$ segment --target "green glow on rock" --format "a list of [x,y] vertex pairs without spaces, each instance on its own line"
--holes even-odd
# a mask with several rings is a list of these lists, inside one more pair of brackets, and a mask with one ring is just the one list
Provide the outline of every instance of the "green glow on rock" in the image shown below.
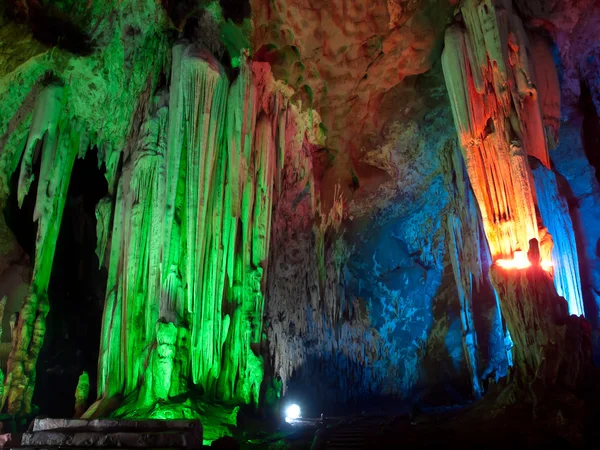
[[263,334],[262,327],[264,300],[261,287],[268,253],[274,187],[282,167],[283,149],[278,149],[271,116],[259,111],[253,71],[243,56],[240,74],[231,86],[221,66],[206,50],[196,45],[183,42],[174,47],[168,107],[157,98],[141,131],[137,146],[126,161],[118,184],[110,249],[107,294],[100,357],[98,394],[101,399],[123,394],[128,400],[114,415],[121,417],[145,417],[184,418],[197,416],[199,405],[217,401],[238,404],[258,403],[264,369],[262,357],[258,353]]
[[[232,84],[217,60],[206,49],[186,41],[177,43],[168,59],[169,44],[163,28],[167,22],[159,2],[123,2],[122,26],[114,27],[115,4],[98,5],[99,10],[82,9],[98,27],[98,50],[87,56],[76,55],[59,48],[31,45],[23,61],[0,55],[3,65],[0,92],[3,116],[0,132],[10,132],[0,157],[0,197],[7,194],[11,174],[19,172],[19,202],[27,195],[36,195],[35,219],[38,223],[34,277],[20,316],[15,350],[6,375],[5,401],[11,414],[30,413],[37,358],[45,333],[45,319],[50,306],[47,291],[58,234],[74,159],[96,146],[99,163],[109,183],[109,195],[96,205],[99,264],[108,264],[107,288],[99,360],[98,403],[87,412],[93,413],[103,401],[124,400],[113,416],[133,418],[201,418],[211,440],[228,433],[220,424],[235,424],[238,409],[214,406],[258,403],[264,370],[260,347],[263,340],[264,278],[267,272],[273,200],[279,190],[287,143],[304,139],[308,122],[286,128],[297,110],[289,105],[290,92],[273,80],[267,63],[248,63],[250,20],[238,25],[224,20],[216,1],[212,13],[234,65],[241,69]],[[161,71],[168,60],[172,61],[170,85],[153,98]],[[19,110],[30,94],[36,108]],[[28,193],[34,176],[40,180],[37,193]],[[38,153],[41,161],[39,174],[32,173]],[[39,81],[51,73],[53,84],[46,86]],[[9,29],[0,29],[0,37],[10,35]],[[140,33],[125,33],[130,25]]]

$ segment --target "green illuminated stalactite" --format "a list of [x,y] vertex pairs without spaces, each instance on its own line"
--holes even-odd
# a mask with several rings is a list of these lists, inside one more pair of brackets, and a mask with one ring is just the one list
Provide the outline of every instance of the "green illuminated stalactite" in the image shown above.
[[95,252],[98,258],[99,264],[99,268],[101,268],[103,264],[110,233],[110,229],[112,208],[112,201],[109,197],[105,197],[97,204],[95,213],[96,219],[96,226],[97,246]]
[[[47,291],[61,219],[74,160],[85,155],[91,140],[98,149],[99,162],[105,164],[110,195],[96,206],[98,262],[108,265],[107,289],[99,358],[98,395],[102,400],[124,395],[126,404],[115,415],[168,417],[189,413],[152,410],[157,405],[171,405],[182,393],[203,392],[203,399],[242,403],[257,402],[264,371],[260,352],[264,306],[263,286],[268,260],[274,197],[279,193],[284,160],[292,153],[296,166],[307,166],[299,149],[310,126],[289,101],[292,91],[273,80],[268,63],[251,63],[245,50],[240,53],[240,73],[230,88],[226,73],[215,58],[199,45],[181,42],[174,46],[169,92],[158,93],[154,98],[122,102],[126,107],[106,119],[120,134],[111,134],[112,128],[89,123],[88,111],[80,108],[78,79],[64,89],[53,85],[39,90],[33,114],[27,112],[7,140],[0,158],[2,194],[8,189],[7,180],[20,165],[18,200],[22,204],[34,178],[40,177],[34,219],[39,222],[33,280],[13,334],[15,345],[10,357],[4,396],[9,412],[23,414],[31,411],[36,362],[42,344],[49,305]],[[148,80],[149,60],[137,67],[131,98],[137,100],[142,89],[139,80]],[[108,88],[111,101],[125,98],[121,73]],[[140,128],[130,111],[135,103],[146,117]],[[37,154],[41,155],[40,174],[32,174]],[[131,117],[135,130],[129,133],[123,117]],[[103,55],[121,60],[117,50]],[[120,145],[127,135],[138,138]],[[78,124],[90,126],[90,136]],[[89,411],[100,411],[97,404]]]
[[[8,193],[10,177],[19,170],[17,198],[21,206],[35,177],[39,182],[33,220],[38,222],[34,272],[30,289],[13,332],[13,350],[9,358],[10,371],[7,375],[3,403],[11,413],[24,414],[30,411],[35,379],[35,366],[45,333],[45,319],[49,305],[47,292],[60,225],[74,159],[84,156],[91,142],[98,151],[99,164],[105,171],[111,196],[116,195],[119,164],[123,153],[127,160],[130,149],[126,141],[133,125],[138,126],[136,108],[144,105],[146,90],[162,68],[166,47],[165,27],[168,22],[160,4],[145,0],[141,2],[126,2],[87,11],[87,16],[97,19],[94,29],[94,52],[78,56],[58,47],[42,48],[29,36],[24,36],[19,47],[32,57],[15,59],[19,64],[11,63],[0,78],[0,94],[3,111],[0,127],[0,200],[2,204]],[[112,254],[119,251],[110,235],[113,227],[121,231],[111,223],[113,209],[122,212],[123,205],[113,204],[113,199],[106,198],[98,207],[99,235],[98,255],[101,263],[107,248]],[[127,377],[118,370],[110,375],[116,386]],[[4,25],[2,36],[13,37],[14,27]],[[121,349],[114,345],[111,359],[121,358]],[[114,302],[121,304],[122,292],[113,290]],[[62,86],[44,86],[44,80],[50,78]],[[37,158],[41,159],[39,174],[33,172]],[[113,340],[124,340],[126,329],[115,336]],[[36,105],[32,114],[30,103],[34,100]],[[140,273],[145,274],[153,269],[143,268]],[[115,221],[123,221],[117,213]],[[112,279],[117,280],[115,267]],[[125,33],[133,28],[137,33]],[[107,384],[108,376],[100,384]]]
[[13,348],[9,357],[8,369],[3,400],[9,413],[17,415],[30,413],[36,374],[37,359],[43,343],[49,306],[47,293],[53,260],[72,169],[81,145],[86,142],[85,134],[78,125],[62,114],[63,96],[63,88],[53,85],[42,90],[38,96],[27,143],[25,145],[19,180],[18,200],[21,205],[35,176],[32,171],[35,154],[34,150],[41,140],[41,161],[38,186],[33,220],[38,222],[35,252],[35,261],[31,286],[20,313],[13,340]]
[[166,135],[167,107],[162,107],[144,124],[137,147],[126,164],[118,186],[107,287],[107,298],[100,353],[100,372],[99,393],[111,396],[117,393],[127,393],[137,388],[139,379],[143,373],[150,346],[154,343],[159,312],[160,262],[164,220],[161,209],[156,207],[164,197],[165,178],[164,161],[166,146]]
[[[254,65],[242,54],[240,74],[231,86],[221,66],[206,50],[194,44],[182,42],[174,46],[168,109],[155,104],[143,128],[137,147],[125,163],[117,191],[109,259],[109,272],[100,359],[99,397],[109,398],[117,394],[127,395],[141,388],[134,407],[124,407],[116,414],[130,416],[149,414],[158,399],[166,401],[193,388],[203,393],[206,400],[221,400],[242,403],[258,402],[264,362],[258,354],[262,337],[262,318],[264,310],[263,275],[267,262],[274,195],[280,177],[288,135],[286,124],[288,100],[281,92],[272,89],[274,82],[266,65]],[[109,208],[99,205],[98,217],[110,216]],[[106,245],[102,234],[99,243],[99,255]]]
[[124,375],[121,359],[125,357],[121,348],[121,340],[127,339],[122,328],[122,293],[118,285],[118,281],[121,269],[120,263],[123,246],[123,225],[125,221],[123,199],[123,183],[119,183],[115,203],[114,223],[112,231],[107,282],[106,299],[104,309],[99,359],[98,396],[101,397],[105,396],[109,398],[123,391],[123,383]]
[[[215,174],[215,164],[218,152],[223,150],[221,145],[223,133],[228,84],[227,78],[217,61],[205,50],[190,46],[184,52],[182,60],[181,87],[185,92],[183,104],[179,105],[189,122],[182,131],[187,138],[186,185],[184,204],[186,205],[186,259],[185,282],[187,286],[187,313],[190,314],[192,378],[193,382],[200,385],[206,390],[216,381],[220,368],[213,346],[220,336],[214,333],[214,320],[220,321],[222,317],[214,317],[215,300],[214,293],[208,286],[214,282],[205,266],[207,247],[207,242],[211,236],[207,231],[211,219],[208,214],[210,196]],[[203,297],[208,288],[209,297]]]

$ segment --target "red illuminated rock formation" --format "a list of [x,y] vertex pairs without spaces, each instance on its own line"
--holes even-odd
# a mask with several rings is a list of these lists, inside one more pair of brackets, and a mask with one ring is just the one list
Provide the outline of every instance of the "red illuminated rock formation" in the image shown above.
[[[494,257],[511,257],[515,251],[525,249],[530,239],[538,237],[538,229],[542,226],[537,221],[535,209],[536,198],[527,155],[535,157],[546,166],[550,167],[545,127],[555,144],[559,109],[557,79],[550,55],[543,42],[535,41],[536,58],[531,59],[529,39],[520,19],[512,10],[511,2],[497,2],[468,0],[460,7],[465,23],[452,26],[447,30],[442,61],[456,126],[468,171],[482,213],[485,230]],[[536,60],[543,72],[542,107],[536,86],[535,69]]]
[[353,175],[364,184],[375,184],[382,179],[376,177],[368,161],[362,161],[364,151],[369,151],[366,136],[379,133],[386,119],[382,106],[386,94],[408,77],[425,72],[434,64],[442,40],[444,24],[452,9],[451,1],[441,0],[430,2],[401,0],[375,1],[337,0],[317,3],[307,0],[292,2],[284,0],[251,0],[254,29],[253,45],[257,53],[256,58],[270,62],[276,79],[284,80],[296,90],[297,97],[319,110],[328,135],[327,146],[335,151],[336,161],[328,175],[336,183],[342,178],[342,189],[346,197],[352,193],[351,179]]

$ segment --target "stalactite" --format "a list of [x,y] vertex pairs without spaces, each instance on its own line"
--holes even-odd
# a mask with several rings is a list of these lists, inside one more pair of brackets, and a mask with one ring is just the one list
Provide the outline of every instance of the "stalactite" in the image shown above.
[[584,311],[579,270],[578,255],[573,225],[566,200],[559,193],[555,173],[539,164],[533,167],[533,174],[535,182],[539,209],[541,217],[548,229],[553,241],[552,254],[554,281],[558,294],[566,299],[569,307],[569,313],[577,315],[584,315]]
[[182,155],[185,171],[185,193],[183,199],[185,220],[182,224],[182,234],[185,233],[186,265],[184,273],[184,282],[187,287],[186,313],[190,314],[191,346],[192,350],[191,371],[193,382],[210,391],[220,372],[219,350],[212,347],[220,342],[220,299],[215,298],[214,285],[215,279],[209,275],[210,268],[205,267],[206,259],[213,256],[206,250],[210,235],[209,205],[211,189],[222,189],[214,178],[218,152],[222,151],[222,143],[228,84],[228,80],[218,62],[204,49],[189,46],[184,50],[181,62],[180,88],[183,101],[179,104],[180,112],[189,121],[178,131],[187,136],[185,160]]
[[[274,81],[267,63],[251,63],[243,54],[239,75],[231,86],[223,69],[208,51],[197,45],[182,41],[173,48],[173,65],[167,105],[161,103],[168,97],[162,93],[153,100],[137,146],[125,162],[115,201],[109,259],[109,271],[100,360],[99,398],[107,399],[119,394],[129,395],[141,387],[132,404],[126,404],[114,413],[119,416],[134,416],[138,414],[164,414],[154,405],[193,389],[203,392],[205,400],[220,400],[244,403],[258,402],[264,369],[259,350],[263,338],[264,278],[268,265],[273,203],[292,133],[304,133],[305,129],[290,129],[285,125],[288,115],[296,113],[289,103],[290,91]],[[98,215],[104,219],[111,216],[111,209],[99,204]],[[104,234],[99,233],[98,254],[106,247]]]
[[[493,260],[513,258],[517,251],[527,251],[530,242],[539,242],[542,264],[553,274],[557,290],[567,298],[572,313],[583,314],[579,265],[573,229],[567,206],[558,193],[555,176],[550,169],[548,149],[556,147],[560,116],[560,93],[556,68],[547,42],[533,33],[527,34],[520,19],[513,11],[510,1],[467,0],[460,6],[465,23],[452,25],[446,32],[442,63],[456,128],[470,180],[476,197]],[[519,336],[513,336],[517,329],[509,327],[511,338],[516,339],[515,348],[528,344]],[[537,167],[533,174],[530,163]]]
[[112,199],[108,197],[105,197],[97,204],[95,213],[96,217],[96,228],[97,244],[95,252],[98,258],[100,268],[104,262],[106,249],[109,241],[111,219],[112,207]]
[[[453,199],[447,218],[446,228],[448,236],[449,256],[456,282],[461,308],[461,321],[463,333],[463,346],[466,360],[472,380],[473,392],[477,398],[484,392],[480,380],[493,376],[497,379],[507,374],[508,365],[507,354],[504,342],[503,324],[497,296],[489,284],[486,271],[490,264],[491,257],[485,236],[477,203],[473,193],[459,149],[454,149],[448,157],[448,166],[444,172],[448,178],[447,185]],[[478,331],[475,322],[475,306],[484,320]],[[480,341],[480,332],[484,340]],[[481,358],[482,353],[487,358]]]
[[450,259],[456,282],[461,308],[461,318],[463,342],[463,346],[475,396],[478,399],[482,394],[482,388],[479,379],[479,372],[477,351],[478,347],[477,336],[473,319],[473,282],[478,290],[482,277],[481,270],[481,263],[479,259],[479,249],[478,216],[476,207],[471,196],[469,186],[465,183],[460,165],[455,164],[454,169],[457,179],[457,183],[461,192],[467,214],[459,215],[450,212],[447,217],[447,225]]
[[[340,228],[343,199],[337,187],[334,193],[334,204],[329,212],[321,212],[318,190],[314,183],[310,152],[322,145],[318,139],[319,119],[315,112],[313,119],[292,107],[279,119],[279,149],[285,148],[284,163],[277,166],[284,168],[277,177],[278,193],[273,211],[270,253],[269,276],[267,280],[267,293],[269,300],[266,306],[265,319],[268,324],[267,330],[271,371],[276,380],[281,380],[282,391],[285,395],[292,375],[303,368],[309,370],[315,360],[328,366],[332,374],[339,370],[356,379],[356,384],[339,386],[350,395],[364,388],[358,378],[361,372],[360,368],[368,365],[375,348],[376,334],[368,325],[368,318],[357,312],[352,323],[341,321],[342,314],[353,315],[353,307],[345,302],[343,265],[346,257]],[[349,347],[340,347],[339,342],[349,343]]]
[[47,147],[50,148],[54,145],[59,120],[62,107],[62,101],[63,89],[57,86],[51,85],[41,91],[36,99],[36,105],[26,146],[22,158],[21,169],[19,177],[18,190],[18,198],[19,206],[22,206],[24,198],[28,192],[34,176],[32,169],[36,144],[47,134]]
[[561,115],[561,96],[559,80],[555,61],[548,43],[545,39],[534,34],[529,34],[529,38],[531,46],[531,56],[533,68],[535,69],[535,76],[536,84],[546,137],[548,144],[549,150],[553,150],[557,146]]
[[159,291],[160,275],[159,271],[160,247],[163,237],[163,219],[159,205],[164,196],[165,177],[163,168],[166,146],[166,129],[167,107],[162,107],[145,123],[136,149],[127,163],[118,186],[111,243],[105,312],[99,362],[100,373],[98,387],[99,393],[111,396],[117,393],[128,393],[137,388],[144,364],[148,357],[148,348],[153,344],[156,325],[159,315]]
[[456,24],[447,30],[442,62],[455,122],[468,171],[482,215],[485,229],[493,257],[512,257],[514,251],[526,248],[530,238],[538,238],[538,227],[535,211],[535,192],[526,155],[534,156],[549,168],[549,159],[540,106],[534,78],[533,65],[529,55],[529,42],[521,21],[513,12],[509,1],[496,2],[468,0],[461,6],[466,28]]
[[13,346],[8,363],[8,373],[3,401],[7,403],[7,410],[12,414],[28,414],[31,410],[31,402],[35,383],[37,358],[42,347],[45,331],[45,321],[49,308],[47,289],[52,269],[52,264],[72,168],[76,157],[80,152],[80,145],[85,142],[83,129],[62,113],[63,88],[51,84],[40,92],[37,99],[29,135],[24,151],[19,180],[18,200],[21,205],[34,177],[32,170],[37,142],[41,141],[41,161],[38,186],[33,220],[38,222],[35,252],[35,262],[30,289],[22,307],[14,333]]

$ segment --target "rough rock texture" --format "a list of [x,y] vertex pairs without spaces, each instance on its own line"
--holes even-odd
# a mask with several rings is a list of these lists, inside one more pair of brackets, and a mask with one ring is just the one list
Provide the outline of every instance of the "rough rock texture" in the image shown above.
[[[437,397],[459,402],[481,392],[480,379],[506,374],[507,359],[501,320],[495,296],[487,278],[485,254],[490,252],[480,236],[481,224],[460,155],[454,143],[449,106],[442,88],[440,66],[430,76],[414,79],[390,92],[381,113],[387,116],[382,135],[371,139],[371,150],[364,152],[364,160],[387,175],[379,185],[371,185],[347,204],[348,220],[341,224],[347,230],[342,237],[335,233],[325,234],[325,284],[317,284],[320,253],[314,253],[312,242],[318,240],[304,211],[311,208],[310,192],[300,184],[286,192],[297,200],[276,208],[271,262],[266,305],[269,345],[275,359],[275,373],[280,375],[292,399],[301,396],[317,410],[328,403],[341,404],[350,399],[365,401],[383,396],[410,399],[420,398],[435,402]],[[313,379],[332,380],[314,385]],[[310,301],[304,304],[305,293],[310,292]],[[293,304],[306,306],[292,310]]]
[[491,279],[499,295],[502,311],[514,343],[514,383],[520,391],[517,395],[534,402],[534,410],[542,411],[546,397],[557,391],[565,390],[572,393],[582,392],[589,382],[589,377],[592,366],[592,349],[589,323],[583,318],[569,315],[566,301],[557,294],[552,282],[552,277],[540,267],[538,263],[525,270],[506,270],[496,266],[491,268]]
[[[526,250],[529,239],[538,237],[538,225],[535,212],[535,190],[531,182],[527,154],[538,158],[544,165],[549,166],[549,159],[533,65],[528,54],[529,48],[527,35],[520,19],[512,10],[511,2],[479,2],[468,0],[460,7],[465,23],[452,26],[446,32],[444,53],[442,58],[446,82],[453,107],[454,117],[466,164],[482,214],[485,229],[493,257],[512,257],[515,250]],[[557,98],[559,93],[550,93]]]
[[[284,80],[295,89],[297,97],[320,111],[328,137],[327,146],[337,159],[328,176],[335,184],[340,178],[343,195],[348,199],[352,194],[352,176],[367,183],[373,174],[369,164],[361,161],[362,152],[369,149],[369,139],[380,131],[386,119],[380,115],[386,94],[408,77],[425,72],[431,68],[437,57],[442,41],[444,24],[452,10],[452,2],[441,0],[432,2],[392,0],[386,2],[374,1],[339,0],[321,3],[304,0],[299,2],[251,0],[254,25],[253,44],[257,57],[271,63],[276,78]],[[329,189],[323,189],[323,198]]]
[[[315,408],[386,398],[449,404],[476,399],[507,373],[514,352],[522,369],[527,340],[518,333],[513,349],[509,333],[532,325],[500,312],[497,291],[514,299],[497,279],[495,290],[487,273],[494,260],[527,249],[531,238],[540,238],[541,255],[571,311],[598,320],[600,193],[594,172],[600,118],[599,9],[592,0],[493,0],[370,1],[254,0],[240,9],[225,1],[74,1],[10,0],[0,20],[0,205],[6,214],[0,218],[0,297],[6,295],[0,363],[7,359],[4,408],[13,415],[32,414],[37,362],[43,360],[44,337],[70,334],[45,317],[57,302],[52,286],[60,260],[60,234],[69,210],[69,185],[80,162],[94,157],[107,186],[94,201],[86,225],[96,235],[90,257],[107,275],[98,376],[98,400],[83,416],[203,418],[209,441],[230,433],[240,406],[301,397]],[[85,378],[68,400],[71,409],[75,391],[77,416],[85,409]],[[544,274],[543,288],[551,292],[550,278]]]

